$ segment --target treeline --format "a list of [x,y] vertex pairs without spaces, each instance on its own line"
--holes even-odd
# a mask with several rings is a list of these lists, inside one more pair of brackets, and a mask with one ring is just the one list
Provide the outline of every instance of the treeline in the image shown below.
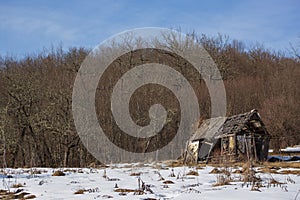
[[65,52],[60,48],[49,52],[40,54],[36,56],[29,56],[25,59],[19,60],[11,58],[5,58],[1,60],[1,69],[0,88],[1,94],[0,105],[1,117],[0,121],[1,125],[1,145],[6,147],[1,151],[5,151],[5,160],[0,160],[3,164],[11,167],[22,166],[84,166],[94,159],[87,154],[87,152],[81,143],[74,126],[71,108],[72,98],[72,86],[75,79],[76,73],[88,52],[87,50],[74,48]]
[[[0,162],[2,166],[8,167],[29,166],[71,166],[84,167],[97,160],[89,153],[81,142],[74,125],[72,114],[72,91],[75,78],[81,64],[90,51],[83,48],[72,48],[66,51],[61,48],[29,56],[21,60],[11,57],[0,57],[0,114],[1,154],[3,158]],[[199,41],[214,59],[218,66],[224,81],[227,97],[227,116],[250,111],[255,108],[259,111],[272,137],[270,146],[276,150],[291,145],[300,144],[300,78],[300,61],[295,58],[257,46],[249,49],[241,42],[234,40],[230,40],[225,36],[220,35],[213,38],[205,36],[197,37]],[[210,117],[210,104],[209,96],[207,91],[198,95],[202,117],[206,118]],[[145,118],[150,103],[146,95],[135,99],[146,109],[136,115]],[[200,81],[199,86],[205,88],[205,83]],[[143,123],[141,125],[147,124],[147,120]]]

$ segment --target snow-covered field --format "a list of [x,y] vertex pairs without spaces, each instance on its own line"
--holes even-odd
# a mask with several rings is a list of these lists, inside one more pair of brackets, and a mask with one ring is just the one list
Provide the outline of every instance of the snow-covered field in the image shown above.
[[[47,168],[21,169],[5,169],[6,176],[1,173],[2,182],[0,189],[5,190],[9,189],[13,192],[19,189],[24,189],[18,193],[25,192],[35,195],[37,199],[105,199],[109,198],[116,199],[182,199],[186,200],[201,199],[210,200],[239,199],[260,199],[265,200],[272,199],[289,200],[300,199],[300,195],[296,197],[300,187],[300,178],[299,174],[281,174],[257,173],[256,176],[262,177],[262,184],[266,187],[260,187],[258,191],[251,191],[251,186],[237,180],[241,179],[242,175],[231,173],[232,178],[236,180],[229,185],[219,186],[213,186],[216,182],[218,174],[209,174],[215,168],[208,166],[203,168],[187,167],[167,167],[162,164],[136,165],[132,164],[128,165],[123,164],[121,165],[112,165],[106,169],[82,168],[55,169]],[[147,189],[145,193],[138,195],[133,192],[127,192],[121,189],[128,189],[135,190],[142,186],[143,181]],[[52,176],[53,172],[59,170],[64,171],[65,176]],[[272,179],[285,184],[277,185],[268,184]],[[189,171],[199,172],[193,175],[187,175]],[[16,188],[11,187],[18,184],[25,186]],[[83,194],[73,194],[82,189]],[[40,173],[32,175],[32,170]],[[298,169],[288,169],[292,171]]]

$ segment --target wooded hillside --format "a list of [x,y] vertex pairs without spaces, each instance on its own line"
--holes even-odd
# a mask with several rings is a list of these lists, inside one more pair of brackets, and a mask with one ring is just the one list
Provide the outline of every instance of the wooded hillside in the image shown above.
[[[39,166],[71,166],[84,167],[95,161],[82,144],[76,132],[71,112],[72,98],[72,89],[76,74],[89,50],[82,48],[72,48],[66,51],[58,48],[53,50],[40,53],[36,55],[31,55],[21,60],[13,57],[0,57],[0,115],[1,153],[6,158],[0,161],[1,165],[10,167]],[[258,110],[272,137],[271,142],[271,148],[277,149],[300,143],[300,60],[295,57],[287,56],[283,53],[271,51],[260,46],[246,47],[243,43],[236,40],[230,40],[225,36],[219,36],[212,38],[205,36],[197,37],[198,40],[210,54],[217,64],[224,80],[227,97],[227,115],[229,116],[250,111],[254,108]],[[210,101],[204,82],[199,81],[199,86],[203,91],[199,97],[200,108],[203,119],[210,117]],[[144,118],[148,107],[147,96],[140,96],[135,100],[140,103],[141,107],[145,106],[145,110],[135,113],[135,119]]]

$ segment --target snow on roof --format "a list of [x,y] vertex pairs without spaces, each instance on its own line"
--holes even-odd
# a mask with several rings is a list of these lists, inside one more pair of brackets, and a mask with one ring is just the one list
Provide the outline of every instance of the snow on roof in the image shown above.
[[282,152],[300,152],[300,145],[297,145],[293,147],[288,147],[284,149],[281,149]]

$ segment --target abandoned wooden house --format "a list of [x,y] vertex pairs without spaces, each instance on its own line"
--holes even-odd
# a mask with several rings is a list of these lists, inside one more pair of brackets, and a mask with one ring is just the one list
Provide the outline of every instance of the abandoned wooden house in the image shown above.
[[193,145],[195,153],[193,156],[192,150],[188,150],[187,155],[192,155],[197,162],[241,162],[250,160],[255,161],[264,161],[267,159],[269,146],[270,136],[257,110],[253,110],[243,114],[236,115],[226,118],[224,124],[223,122],[219,128],[214,131],[211,131],[215,124],[219,121],[218,118],[214,118],[206,120],[198,127],[192,136],[189,143]]

